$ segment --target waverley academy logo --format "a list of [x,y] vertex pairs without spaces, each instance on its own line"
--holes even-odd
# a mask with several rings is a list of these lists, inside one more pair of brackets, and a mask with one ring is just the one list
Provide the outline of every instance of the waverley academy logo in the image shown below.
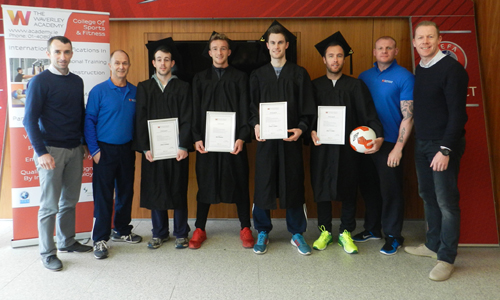
[[452,57],[462,64],[466,69],[467,65],[467,57],[464,50],[457,44],[452,42],[446,41],[444,41],[440,43],[439,47],[443,54],[448,55]]
[[19,23],[20,22],[22,26],[26,26],[29,24],[29,20],[31,15],[31,11],[24,12],[26,13],[24,15],[22,11],[16,11],[16,13],[10,10],[7,10],[7,12],[13,25],[18,25]]

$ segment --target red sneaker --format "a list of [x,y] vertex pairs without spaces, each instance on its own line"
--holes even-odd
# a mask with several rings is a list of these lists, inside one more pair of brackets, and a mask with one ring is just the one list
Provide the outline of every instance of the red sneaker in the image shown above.
[[246,248],[253,248],[255,242],[254,241],[254,237],[253,239],[252,233],[249,227],[244,227],[240,232],[240,238],[242,241],[243,247]]
[[198,249],[200,248],[202,243],[206,240],[206,232],[198,228],[194,231],[192,238],[189,242],[189,248],[192,249]]

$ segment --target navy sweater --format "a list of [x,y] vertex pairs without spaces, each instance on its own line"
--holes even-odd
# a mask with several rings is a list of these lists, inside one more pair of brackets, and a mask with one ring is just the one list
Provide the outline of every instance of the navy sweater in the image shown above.
[[464,127],[468,119],[466,111],[466,104],[468,84],[469,77],[467,73],[461,64],[451,57],[447,55],[430,68],[423,68],[418,65],[416,69],[414,92],[414,115],[415,135],[417,139],[430,140],[442,140],[441,145],[449,148],[452,150],[456,147],[457,143],[465,133]]
[[45,146],[50,146],[70,149],[78,146],[82,143],[83,135],[84,113],[85,115],[84,103],[83,80],[77,75],[70,73],[66,76],[53,74],[48,70],[45,71],[35,76],[28,85],[26,100],[25,113],[23,122],[29,138],[38,156],[44,155],[48,152]]

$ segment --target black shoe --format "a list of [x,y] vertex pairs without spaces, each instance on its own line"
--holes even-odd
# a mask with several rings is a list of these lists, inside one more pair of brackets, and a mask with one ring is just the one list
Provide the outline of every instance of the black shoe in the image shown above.
[[101,241],[95,242],[94,245],[93,250],[94,248],[94,257],[97,259],[103,259],[107,257],[108,257],[108,250],[109,248],[106,242],[107,241],[102,240]]
[[396,238],[390,235],[386,237],[386,241],[383,247],[381,248],[380,253],[387,255],[392,255],[396,254],[398,249],[402,246],[403,242],[403,238]]
[[72,245],[68,247],[58,249],[59,252],[74,252],[83,253],[90,252],[92,249],[92,247],[90,246],[80,244],[78,241],[74,241],[76,242]]
[[379,240],[381,239],[381,235],[379,233],[378,235],[372,232],[366,230],[364,231],[353,236],[352,235],[352,240],[356,242],[365,242],[369,240]]
[[142,241],[142,237],[131,232],[130,234],[126,235],[120,235],[117,231],[113,230],[111,236],[111,240],[115,242],[121,242],[134,243],[138,243]]
[[62,270],[63,266],[61,260],[60,261],[56,255],[51,255],[44,258],[42,258],[42,262],[45,268],[46,268],[52,271],[58,271]]

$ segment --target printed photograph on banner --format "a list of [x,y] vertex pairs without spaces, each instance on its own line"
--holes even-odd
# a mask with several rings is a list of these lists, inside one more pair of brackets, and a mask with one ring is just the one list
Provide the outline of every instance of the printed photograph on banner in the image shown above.
[[23,107],[25,106],[26,94],[26,84],[22,83],[14,83],[16,84],[11,84],[11,103],[12,107]]
[[38,74],[42,72],[49,67],[50,63],[50,59],[32,58],[26,58],[18,57],[16,58],[10,58],[9,60],[10,64],[9,65],[11,77],[10,80],[12,82],[27,82],[33,77]]

